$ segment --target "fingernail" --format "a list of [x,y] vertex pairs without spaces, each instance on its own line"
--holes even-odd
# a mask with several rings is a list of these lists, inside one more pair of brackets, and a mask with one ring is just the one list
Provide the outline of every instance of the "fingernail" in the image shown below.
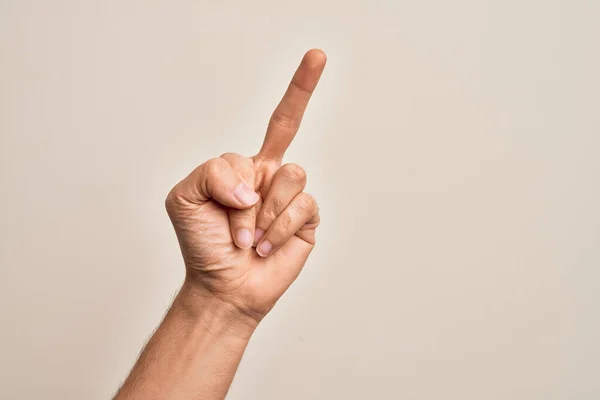
[[260,229],[256,229],[255,232],[253,246],[257,246],[259,242],[264,235],[264,231]]
[[272,244],[268,241],[262,241],[257,248],[257,252],[260,256],[265,257],[269,254],[272,248]]
[[241,204],[245,206],[249,206],[254,204],[258,201],[259,197],[257,193],[249,187],[246,183],[242,182],[236,188],[233,193],[235,197]]
[[237,233],[236,239],[236,243],[240,248],[245,249],[252,247],[253,242],[253,238],[251,232],[247,229],[240,229]]

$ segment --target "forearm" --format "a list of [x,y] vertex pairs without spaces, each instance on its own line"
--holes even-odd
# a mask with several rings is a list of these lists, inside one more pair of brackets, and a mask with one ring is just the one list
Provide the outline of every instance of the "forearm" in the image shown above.
[[224,399],[249,339],[256,325],[254,321],[237,313],[234,309],[218,301],[212,296],[194,288],[190,283],[185,283],[163,321],[146,346],[126,381],[114,400],[162,399],[181,400],[207,400]]

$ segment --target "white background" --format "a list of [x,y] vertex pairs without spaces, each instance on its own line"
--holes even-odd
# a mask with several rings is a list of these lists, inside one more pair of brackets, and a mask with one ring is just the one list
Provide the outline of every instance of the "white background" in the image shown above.
[[162,202],[171,186],[204,160],[228,151],[252,155],[259,148],[268,119],[305,50],[317,46],[328,52],[329,64],[286,161],[301,163],[308,172],[309,190],[319,201],[323,221],[316,249],[299,279],[255,333],[228,398],[265,400],[326,399],[600,399],[600,3],[594,0],[320,1],[47,1],[1,0],[0,5],[0,399],[108,399],[116,391],[152,330],[156,327],[183,279],[183,263]]

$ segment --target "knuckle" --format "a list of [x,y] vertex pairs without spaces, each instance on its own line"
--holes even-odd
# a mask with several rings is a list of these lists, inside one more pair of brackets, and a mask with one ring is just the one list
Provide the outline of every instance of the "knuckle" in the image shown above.
[[178,185],[177,185],[171,189],[167,195],[165,199],[165,208],[169,216],[175,215],[174,214],[178,206],[181,201],[181,197],[179,192]]
[[240,154],[231,152],[227,152],[229,153],[223,153],[219,158],[227,161],[227,162],[233,166],[233,165],[237,165],[243,167],[247,167],[253,165],[253,160],[248,157],[246,157]]
[[293,225],[293,221],[291,216],[287,214],[284,215],[282,214],[279,219],[279,227],[282,232],[287,232],[292,225]]
[[283,202],[281,198],[272,198],[270,204],[262,207],[258,213],[256,220],[256,225],[260,228],[266,230],[277,219],[281,212],[285,207],[283,206]]
[[207,175],[211,176],[215,176],[220,174],[224,169],[226,164],[227,164],[227,161],[221,158],[213,158],[209,160],[204,164],[204,168],[205,170]]
[[302,214],[307,215],[312,215],[316,213],[317,209],[317,205],[316,201],[313,196],[307,193],[303,192],[298,196],[296,203],[297,208]]
[[222,178],[223,172],[229,164],[226,160],[219,158],[213,158],[202,164],[198,182],[201,188],[201,192],[206,193],[213,193],[220,182]]
[[248,210],[231,210],[229,214],[230,220],[233,225],[245,227],[254,225],[255,219],[255,214],[252,209]]
[[271,207],[263,207],[262,212],[261,211],[262,216],[261,221],[266,223],[269,224],[275,220],[279,214],[280,213],[280,209],[276,202],[280,202],[281,204],[281,200],[280,198],[278,199],[273,199],[273,203]]
[[259,220],[270,223],[276,219],[286,207],[287,205],[285,202],[284,198],[278,195],[274,195],[269,198],[268,202],[263,205],[260,210],[259,214]]
[[306,172],[302,167],[298,165],[293,163],[282,165],[281,169],[281,173],[287,178],[293,181],[302,182],[306,180]]
[[294,117],[289,114],[279,110],[276,110],[271,117],[271,123],[275,125],[280,128],[288,130],[295,130],[299,128],[300,122],[299,118]]
[[313,218],[312,223],[314,226],[314,228],[318,227],[321,221],[319,213],[317,212]]
[[228,159],[232,159],[241,157],[239,154],[231,152],[228,152],[221,154],[219,158]]
[[271,203],[267,209],[265,210],[268,215],[272,217],[276,217],[279,214],[285,209],[286,205],[284,199],[280,196],[275,196],[271,199]]
[[253,181],[255,173],[254,166],[254,162],[251,158],[235,153],[223,153],[219,158],[224,160],[239,174],[247,181]]

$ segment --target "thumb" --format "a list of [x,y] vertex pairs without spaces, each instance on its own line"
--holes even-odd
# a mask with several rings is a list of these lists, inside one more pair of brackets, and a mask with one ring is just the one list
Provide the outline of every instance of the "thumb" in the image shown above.
[[222,158],[214,158],[199,166],[174,188],[171,195],[185,200],[194,204],[200,205],[210,200],[213,200],[225,206],[237,209],[246,209],[251,207],[258,201],[259,197],[252,187],[247,184],[239,174],[235,172],[231,164]]

